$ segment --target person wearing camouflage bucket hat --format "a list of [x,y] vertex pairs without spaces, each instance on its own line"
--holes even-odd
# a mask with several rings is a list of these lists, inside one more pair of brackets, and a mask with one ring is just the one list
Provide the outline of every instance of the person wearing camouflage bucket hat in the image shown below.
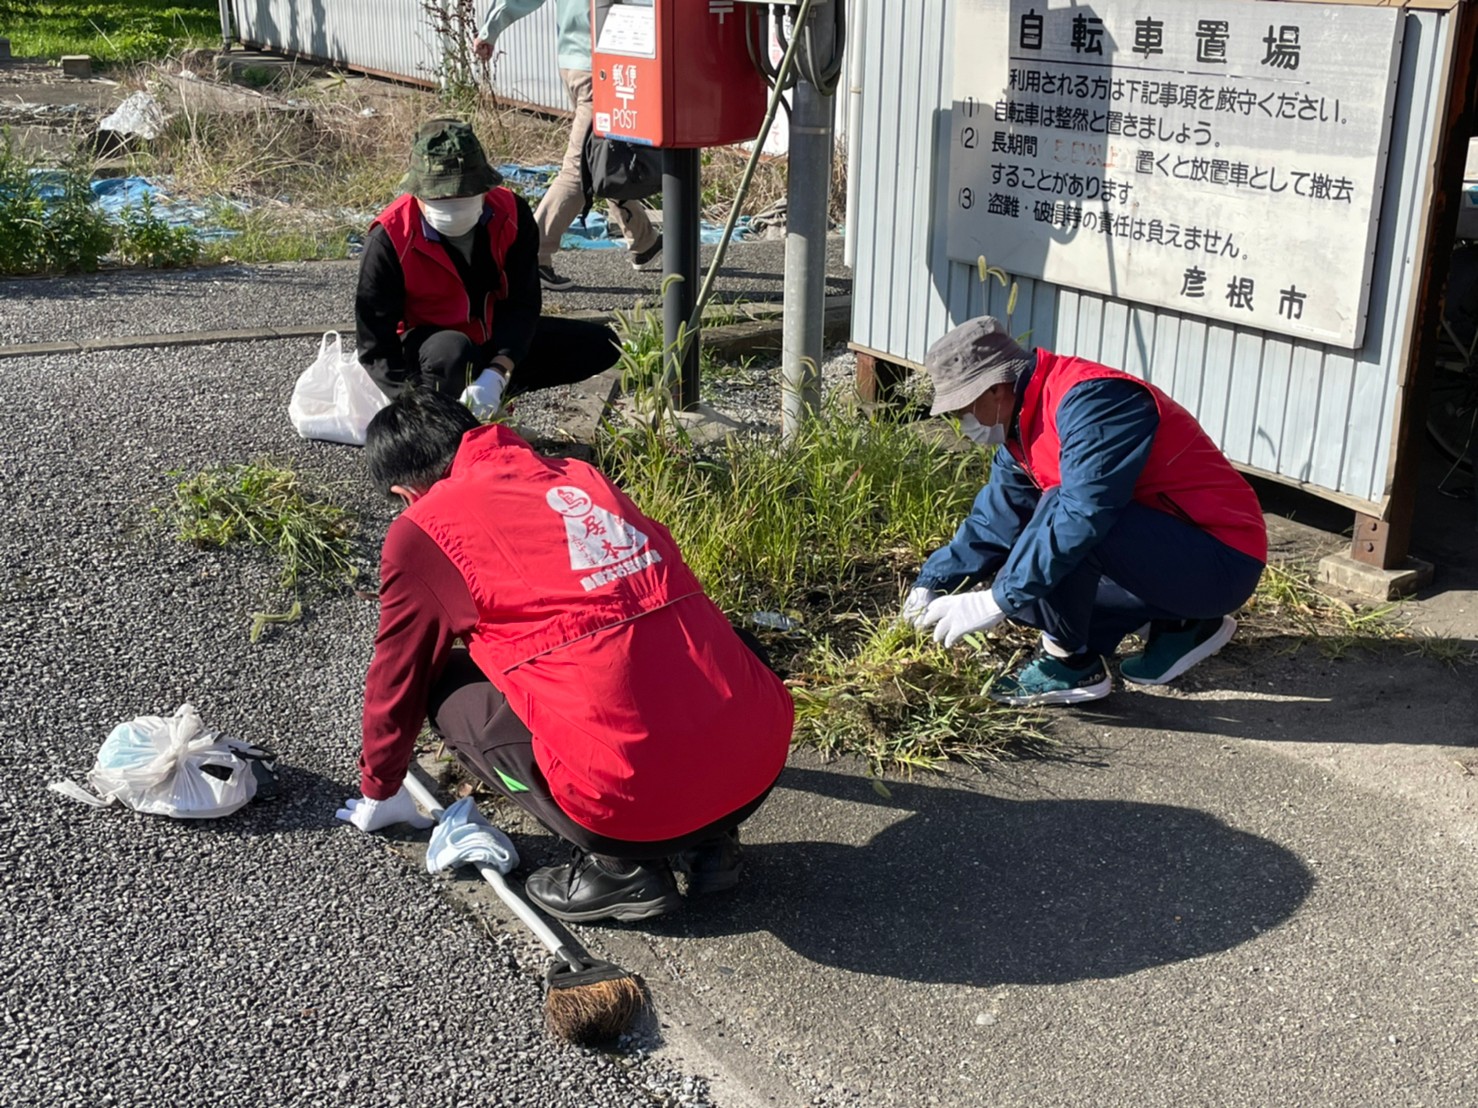
[[959,325],[928,348],[924,364],[935,388],[931,415],[954,415],[964,436],[993,450],[989,479],[951,541],[928,557],[904,601],[901,617],[947,647],[1010,620],[1042,631],[1038,656],[991,687],[992,698],[1016,706],[1079,703],[1109,695],[1113,683],[1105,661],[1131,633],[1144,635],[1143,649],[1120,662],[1123,680],[1141,684],[1165,684],[1219,650],[1235,633],[1234,612],[1251,596],[1267,559],[1266,529],[1256,495],[1190,414],[1162,391],[1138,378],[1082,358],[1023,349],[1000,320],[985,315]]
[[470,124],[456,119],[433,119],[418,130],[412,144],[409,169],[401,183],[402,191],[413,194],[423,202],[477,196],[502,183],[502,175],[487,162],[486,155]]
[[422,124],[413,138],[401,195],[376,217],[364,244],[356,300],[358,358],[383,393],[393,398],[408,387],[420,386],[458,398],[481,419],[495,415],[508,395],[583,380],[612,366],[619,355],[619,344],[611,327],[587,321],[543,317],[538,265],[539,231],[527,203],[502,183],[470,124],[456,118],[437,118]]

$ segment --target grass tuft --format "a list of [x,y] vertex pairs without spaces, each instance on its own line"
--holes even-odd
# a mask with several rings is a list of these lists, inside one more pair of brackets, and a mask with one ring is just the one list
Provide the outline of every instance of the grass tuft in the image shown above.
[[945,650],[897,619],[865,623],[862,636],[846,648],[840,648],[828,637],[813,646],[789,681],[796,704],[797,738],[830,755],[849,753],[865,759],[872,774],[879,776],[890,771],[942,770],[951,759],[978,768],[1028,750],[1041,750],[1051,745],[1041,714],[1006,707],[989,699],[989,688],[1005,666],[981,637],[964,650]]
[[209,47],[220,43],[219,5],[209,0],[179,0],[161,5],[153,0],[113,0],[107,3],[22,1],[0,5],[0,29],[12,39],[12,52],[16,57],[57,58],[70,54],[87,54],[102,64],[133,63],[158,58],[182,47]]
[[223,547],[237,543],[260,548],[272,554],[280,566],[279,583],[293,595],[287,612],[254,612],[250,640],[256,642],[268,625],[295,621],[301,617],[300,589],[309,579],[350,583],[359,571],[353,560],[355,518],[347,510],[311,494],[292,470],[260,462],[209,467],[194,476],[183,477],[176,485],[170,505],[163,512],[181,540],[202,547]]

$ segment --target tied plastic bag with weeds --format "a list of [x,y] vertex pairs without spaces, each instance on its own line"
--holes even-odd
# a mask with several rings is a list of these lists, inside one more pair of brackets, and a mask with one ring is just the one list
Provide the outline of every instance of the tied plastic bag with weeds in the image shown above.
[[256,797],[263,785],[275,787],[275,756],[269,752],[206,730],[197,710],[185,703],[170,717],[142,716],[116,726],[104,742],[87,777],[97,796],[71,781],[53,782],[51,790],[99,808],[117,802],[144,813],[188,819],[218,818],[235,812]]

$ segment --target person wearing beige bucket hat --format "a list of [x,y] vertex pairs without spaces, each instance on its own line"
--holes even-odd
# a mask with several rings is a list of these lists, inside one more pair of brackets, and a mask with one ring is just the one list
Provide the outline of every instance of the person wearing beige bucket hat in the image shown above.
[[1113,685],[1106,663],[1127,635],[1141,631],[1145,649],[1121,660],[1121,677],[1139,685],[1168,683],[1224,646],[1237,628],[1232,615],[1252,593],[1267,560],[1266,528],[1255,493],[1192,416],[1164,392],[1138,378],[1083,358],[1023,349],[996,318],[970,319],[944,335],[926,352],[925,365],[935,389],[931,414],[957,417],[962,435],[993,451],[990,478],[952,539],[927,559],[904,601],[901,617],[948,646],[1009,619],[1041,630],[1043,643],[1036,657],[992,687],[993,698],[1014,705],[1070,704],[1107,697]]
[[468,122],[440,117],[424,124],[413,138],[402,194],[373,221],[363,249],[355,304],[358,358],[381,390],[392,399],[410,385],[460,398],[481,420],[495,414],[506,397],[525,391],[580,381],[612,366],[620,354],[615,332],[600,323],[542,316],[542,292],[538,271],[539,232],[527,203],[504,185]]

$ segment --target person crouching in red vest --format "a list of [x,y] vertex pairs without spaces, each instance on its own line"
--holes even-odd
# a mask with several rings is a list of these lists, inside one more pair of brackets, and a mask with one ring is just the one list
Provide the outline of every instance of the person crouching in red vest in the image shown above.
[[611,328],[587,321],[542,317],[542,292],[538,271],[539,231],[526,201],[502,185],[469,124],[453,119],[435,119],[420,127],[413,144],[403,193],[374,219],[363,249],[355,306],[358,357],[382,392],[392,398],[412,384],[461,398],[480,419],[494,415],[505,396],[582,380],[611,367],[619,357],[619,344]]
[[1088,360],[1021,348],[993,317],[979,317],[951,330],[928,351],[924,362],[936,390],[931,415],[955,414],[963,434],[993,451],[989,481],[951,541],[928,558],[904,602],[902,616],[946,645],[1009,619],[1043,630],[1042,649],[1026,666],[992,685],[993,698],[1014,705],[1067,704],[1107,697],[1113,684],[1103,656],[1112,656],[1125,636],[1148,627],[1144,651],[1122,659],[1120,673],[1127,682],[1166,684],[1223,647],[1236,631],[1233,613],[1252,595],[1267,560],[1266,527],[1256,495],[1191,415],[1161,390],[1137,378]]
[[741,863],[737,827],[763,803],[785,763],[795,718],[791,695],[705,594],[663,525],[645,516],[609,479],[587,463],[540,455],[505,425],[480,426],[466,408],[441,395],[415,389],[403,392],[368,424],[366,456],[374,483],[408,505],[388,529],[382,552],[380,623],[366,685],[360,765],[362,795],[337,814],[365,831],[417,817],[403,783],[418,732],[426,718],[466,769],[575,847],[572,862],[532,872],[524,890],[542,909],[565,921],[640,920],[669,911],[681,903],[672,868],[686,872],[689,895],[727,889],[738,882]]

